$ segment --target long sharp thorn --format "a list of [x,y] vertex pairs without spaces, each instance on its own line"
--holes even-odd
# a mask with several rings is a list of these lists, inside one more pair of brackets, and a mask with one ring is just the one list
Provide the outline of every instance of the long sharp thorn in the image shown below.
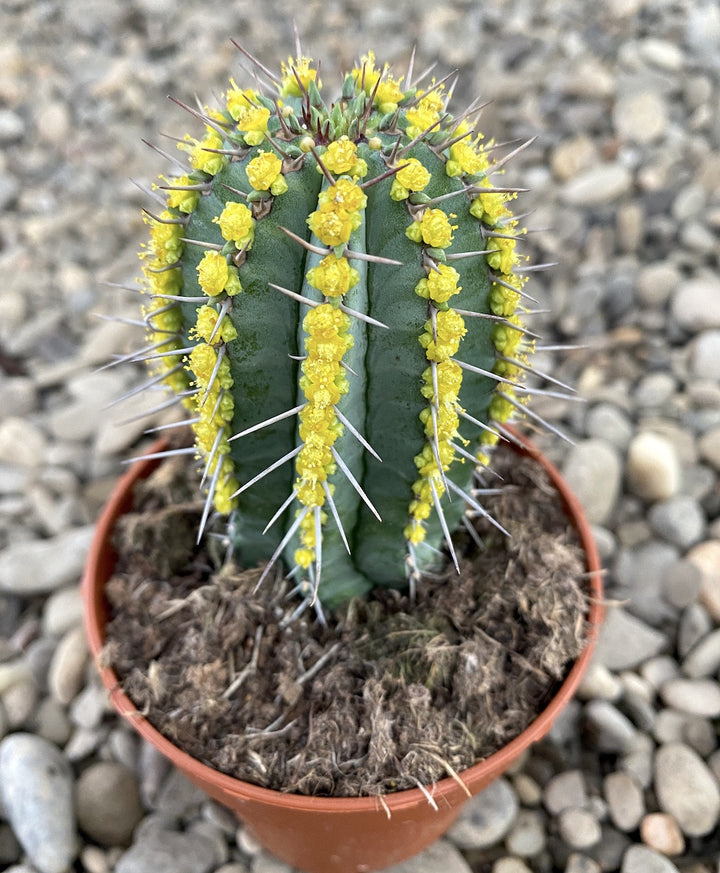
[[474,498],[453,482],[451,482],[449,487],[454,491],[470,506],[477,512],[485,518],[502,533],[510,537],[511,535],[497,520],[493,518],[487,510],[477,501]]
[[[462,409],[458,409],[458,415],[481,429],[496,436],[499,436],[499,432],[487,424],[474,417]],[[476,458],[474,463],[478,463]]]
[[224,434],[222,429],[218,429],[212,448],[207,457],[200,483],[200,487],[202,487],[208,475],[215,456],[219,448],[221,440]]
[[407,153],[419,142],[425,139],[430,132],[441,125],[447,118],[447,114],[444,114],[435,122],[419,134],[396,153],[401,156]]
[[410,165],[406,162],[391,167],[380,175],[372,178],[358,186],[363,190],[364,190],[388,178],[397,174],[401,170]]
[[499,251],[496,249],[487,249],[483,250],[479,250],[466,252],[459,252],[449,253],[445,256],[448,261],[465,259],[478,256],[491,254]]
[[533,410],[519,403],[509,396],[505,398],[517,409],[535,421],[543,427],[563,440],[571,445],[575,445],[574,441],[562,431],[553,425]]
[[541,378],[558,386],[574,394],[576,390],[571,386],[545,372],[540,370],[535,367],[525,364],[518,360],[513,358],[498,355],[497,359],[517,367],[529,373],[534,374]]
[[268,283],[269,287],[270,287],[301,303],[314,308],[320,305],[320,301],[314,301],[288,289],[273,283]]
[[143,207],[142,212],[154,221],[160,224],[173,225],[179,225],[186,226],[189,220],[189,216],[182,218],[175,218],[171,219],[163,218],[155,214],[148,209],[144,208]]
[[188,238],[180,237],[180,241],[189,244],[217,251],[222,251],[223,246],[205,241]]
[[533,136],[504,157],[490,166],[488,170],[488,175],[495,173],[516,156],[534,143],[538,136]]
[[152,299],[164,299],[177,302],[182,302],[195,303],[206,302],[210,299],[206,295],[193,297],[189,297],[180,295],[174,295],[157,293],[152,295]]
[[97,369],[96,372],[101,372],[106,369],[116,366],[119,364],[138,361],[143,359],[142,356],[155,350],[167,344],[168,339],[163,339],[159,341],[134,352],[119,356],[112,361]]
[[269,530],[288,507],[296,497],[298,492],[294,489],[275,513],[263,530],[263,536]]
[[280,78],[265,66],[247,50],[233,39],[231,38],[231,43],[259,70],[265,75],[275,84],[279,86],[281,85]]
[[208,489],[208,491],[204,505],[197,536],[196,544],[199,544],[202,538],[209,515],[212,507],[212,503],[218,482],[220,473],[222,469],[222,464],[218,462]]
[[521,384],[514,384],[513,386],[516,391],[523,392],[531,396],[543,396],[561,400],[579,403],[584,403],[585,399],[577,395],[570,395],[546,389],[542,389]]
[[506,383],[518,388],[517,383],[504,377],[487,370],[453,358],[452,360],[462,368],[474,373],[484,376],[500,383]]
[[232,297],[228,297],[223,303],[217,317],[216,323],[210,336],[208,339],[207,343],[211,345],[216,335],[221,328],[223,320],[232,307],[233,304]]
[[530,331],[526,328],[522,326],[514,324],[505,317],[492,314],[472,311],[459,308],[455,308],[455,311],[462,316],[482,318],[502,324],[527,336],[536,339],[540,338],[540,335]]
[[553,345],[536,345],[535,350],[539,352],[564,352],[582,350],[586,350],[591,347],[586,344],[555,344]]
[[321,510],[319,506],[315,506],[313,511],[314,519],[315,544],[314,548],[315,552],[315,576],[313,590],[312,605],[316,602],[320,585],[322,570],[322,533]]
[[298,446],[270,465],[246,483],[233,493],[232,497],[236,497],[266,476],[294,457],[298,455],[303,446]]
[[162,373],[143,383],[131,389],[113,400],[103,408],[109,409],[142,392],[161,382],[167,377],[182,369],[182,365],[178,364],[170,370]]
[[198,423],[201,419],[197,417],[190,419],[184,419],[149,428],[144,431],[144,434],[148,435],[154,433],[160,432],[171,429],[184,428],[193,424]]
[[331,446],[331,452],[336,462],[364,502],[379,521],[383,520],[369,498],[345,463],[340,456],[335,448]]
[[389,329],[387,325],[363,313],[348,307],[343,304],[339,304],[339,309],[352,317],[355,317],[369,324],[385,329]]
[[144,138],[140,140],[147,146],[166,160],[179,168],[183,174],[187,169],[185,165],[173,155],[165,151]]
[[289,237],[301,245],[307,250],[313,253],[321,255],[328,255],[332,250],[328,247],[322,247],[314,245],[283,226],[279,226],[279,229]]
[[309,512],[311,507],[304,507],[288,530],[265,567],[253,591],[257,591],[264,580],[291,539],[295,534],[300,525]]
[[131,464],[143,459],[162,459],[175,456],[184,455],[195,454],[196,450],[193,446],[184,448],[170,449],[158,452],[145,454],[127,459],[125,459],[120,463],[125,464]]
[[191,353],[195,349],[195,346],[178,349],[170,350],[166,352],[157,353],[141,357],[131,358],[130,362],[139,362],[144,361],[157,360]]
[[213,129],[222,136],[227,135],[229,128],[218,123],[209,116],[202,112],[194,109],[177,98],[171,95],[167,95],[169,99],[178,106],[186,111],[194,117],[200,120],[205,124]]
[[558,262],[549,262],[545,263],[537,264],[524,267],[515,268],[515,272],[520,274],[533,272],[537,272],[547,270],[554,267],[558,265]]
[[467,532],[473,540],[477,548],[481,551],[483,551],[485,546],[480,536],[469,518],[465,515],[463,515],[462,522]]
[[154,407],[148,410],[145,410],[135,415],[118,422],[118,426],[126,425],[151,416],[157,413],[169,408],[180,401],[183,396],[191,396],[196,393],[195,390],[176,395],[165,402]]
[[336,415],[342,424],[346,426],[355,437],[369,453],[373,455],[378,461],[383,462],[380,457],[370,444],[344,414],[335,406],[333,408]]
[[406,76],[406,81],[409,89],[411,87],[412,77],[414,67],[416,52],[416,47],[417,46],[413,45],[408,65],[408,68]]
[[137,180],[131,179],[130,181],[145,195],[156,201],[163,209],[167,208],[167,204],[164,198],[161,197],[157,192],[146,186]]
[[228,438],[228,442],[231,442],[275,423],[298,413],[307,405],[303,403],[291,409],[264,420]]
[[353,251],[346,249],[343,255],[349,259],[361,260],[373,263],[402,266],[404,262],[393,259],[375,255],[364,252]]
[[326,481],[323,481],[322,484],[325,495],[329,505],[335,522],[345,547],[348,554],[351,554],[351,552],[344,528],[335,503]]
[[434,506],[450,553],[458,575],[460,571],[457,557],[447,523],[434,482],[432,478],[428,478],[432,494]]
[[490,278],[492,282],[508,289],[518,294],[523,298],[528,300],[535,304],[539,304],[538,300],[530,295],[521,288],[516,287],[508,282],[502,279],[496,274],[491,274]]

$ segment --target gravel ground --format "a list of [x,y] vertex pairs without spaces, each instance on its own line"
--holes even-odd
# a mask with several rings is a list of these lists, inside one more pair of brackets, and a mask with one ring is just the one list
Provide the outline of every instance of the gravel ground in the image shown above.
[[134,295],[102,283],[133,283],[145,198],[131,180],[147,185],[166,167],[140,140],[163,142],[158,132],[183,136],[188,119],[165,96],[210,102],[241,69],[231,36],[275,67],[292,52],[294,16],[310,55],[322,56],[326,81],[370,47],[402,71],[415,43],[420,67],[437,60],[441,71],[460,68],[457,107],[477,94],[493,102],[484,113],[484,128],[500,141],[539,136],[508,170],[508,181],[533,189],[524,199],[536,262],[560,262],[534,279],[535,293],[554,315],[536,316],[545,336],[580,347],[560,357],[544,351],[542,363],[578,385],[585,405],[546,400],[533,408],[558,421],[576,444],[541,438],[577,489],[597,530],[612,603],[597,658],[578,696],[551,734],[509,775],[472,802],[446,840],[394,870],[499,873],[720,872],[720,486],[720,88],[720,10],[715,0],[510,0],[379,3],[311,0],[293,9],[278,0],[204,0],[3,0],[0,10],[0,269],[3,278],[0,332],[0,613],[0,865],[17,873],[60,873],[68,867],[89,873],[283,873],[288,869],[257,848],[226,812],[201,797],[108,711],[86,653],[77,585],[94,520],[125,459],[142,447],[147,420],[118,424],[147,408],[144,396],[108,410],[105,403],[141,380],[134,368],[97,371],[98,364],[133,347],[135,328],[102,316],[135,317]]

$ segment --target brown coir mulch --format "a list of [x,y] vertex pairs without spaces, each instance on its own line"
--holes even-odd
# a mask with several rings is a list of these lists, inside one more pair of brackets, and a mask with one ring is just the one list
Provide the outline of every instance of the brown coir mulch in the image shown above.
[[413,604],[405,594],[382,590],[368,602],[352,602],[322,626],[309,611],[290,621],[299,601],[279,572],[253,594],[261,569],[226,565],[220,541],[206,537],[207,547],[195,547],[201,505],[190,485],[187,461],[169,460],[137,491],[135,512],[123,518],[116,536],[121,559],[106,589],[112,612],[105,654],[130,698],[162,733],[193,756],[226,773],[265,787],[304,794],[343,796],[376,795],[433,782],[464,769],[501,747],[525,728],[548,701],[584,644],[587,597],[583,558],[544,472],[534,462],[499,448],[494,465],[509,485],[502,496],[483,498],[490,513],[513,534],[509,540],[487,524],[476,525],[485,545],[482,555],[468,534],[456,538],[461,568],[423,579]]

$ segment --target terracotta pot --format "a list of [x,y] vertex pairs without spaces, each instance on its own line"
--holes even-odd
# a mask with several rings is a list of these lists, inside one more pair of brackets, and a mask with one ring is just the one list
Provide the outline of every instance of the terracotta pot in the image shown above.
[[[451,826],[468,797],[456,780],[449,777],[428,788],[438,808],[434,809],[418,788],[384,796],[384,804],[373,798],[329,798],[294,795],[261,788],[224,775],[184,753],[161,735],[140,713],[120,688],[115,672],[100,664],[98,656],[104,642],[107,608],[103,590],[116,562],[110,539],[116,519],[131,508],[133,483],[148,476],[161,461],[151,458],[140,460],[122,477],[100,518],[90,552],[83,583],[86,626],[90,645],[115,708],[147,740],[210,796],[234,811],[262,845],[279,858],[307,873],[365,873],[391,866],[425,849]],[[588,664],[602,617],[601,568],[595,544],[581,506],[558,471],[533,445],[522,438],[525,452],[545,468],[566,506],[567,514],[579,533],[585,552],[591,592],[588,644],[549,705],[524,732],[499,751],[460,774],[463,783],[474,796],[504,772],[527,747],[544,736],[575,691]]]

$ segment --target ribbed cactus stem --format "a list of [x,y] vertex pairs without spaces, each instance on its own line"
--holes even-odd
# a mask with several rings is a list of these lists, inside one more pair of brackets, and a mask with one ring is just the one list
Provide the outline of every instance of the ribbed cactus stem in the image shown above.
[[150,243],[143,255],[149,302],[145,309],[155,379],[166,383],[189,410],[207,497],[206,509],[228,515],[231,539],[243,564],[282,559],[308,600],[332,607],[377,585],[400,587],[440,563],[443,544],[455,561],[451,536],[466,512],[483,512],[472,481],[509,418],[523,405],[517,390],[533,345],[519,319],[525,277],[517,272],[519,229],[507,206],[516,193],[494,184],[494,170],[481,137],[467,119],[452,120],[443,83],[418,88],[376,68],[371,53],[344,78],[338,100],[326,104],[311,59],[299,58],[284,65],[272,95],[231,84],[221,109],[206,109],[204,138],[181,141],[190,165],[187,173],[163,180],[167,208],[150,223]]

